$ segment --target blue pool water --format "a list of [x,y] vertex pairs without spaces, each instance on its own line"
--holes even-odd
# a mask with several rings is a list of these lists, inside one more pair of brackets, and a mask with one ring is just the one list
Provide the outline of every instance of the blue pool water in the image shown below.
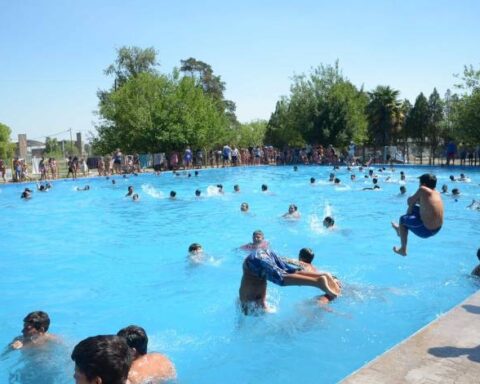
[[[331,167],[305,167],[294,173],[291,167],[265,167],[201,170],[198,177],[176,177],[169,173],[117,179],[115,186],[103,178],[73,181],[57,181],[48,193],[34,192],[31,201],[21,201],[19,197],[25,185],[0,186],[0,201],[2,242],[0,250],[0,345],[7,345],[21,330],[23,317],[29,312],[40,309],[48,312],[52,320],[50,331],[62,337],[66,346],[43,357],[14,351],[0,356],[0,383],[72,383],[73,366],[69,358],[72,347],[83,338],[99,334],[111,334],[130,324],[142,325],[150,336],[149,350],[163,352],[174,361],[180,383],[335,383],[448,310],[478,289],[478,282],[468,276],[476,263],[475,251],[480,245],[480,213],[466,208],[473,198],[480,198],[480,171],[434,168],[440,184],[461,188],[462,194],[457,202],[449,195],[444,195],[445,223],[439,234],[426,240],[409,235],[409,256],[403,258],[393,253],[392,246],[400,243],[389,224],[406,210],[406,196],[399,197],[399,170],[380,174],[381,191],[361,191],[372,183],[356,170],[357,182],[351,182],[346,168],[337,172],[344,185],[336,188],[326,181]],[[239,313],[236,302],[245,254],[235,248],[250,241],[252,232],[260,228],[279,255],[296,257],[302,247],[311,247],[316,253],[314,265],[337,275],[344,282],[344,295],[330,305],[331,312],[315,306],[311,299],[320,292],[312,287],[280,287],[268,283],[268,301],[276,313],[255,317],[245,317]],[[205,264],[193,266],[187,262],[187,247],[194,242],[200,242],[210,257]],[[414,192],[419,184],[416,177],[432,168],[402,167],[407,175],[407,194]],[[281,219],[290,203],[296,203],[302,216],[297,222]],[[332,213],[338,226],[336,231],[325,231],[321,225],[325,213]],[[473,180],[469,183],[450,183],[447,176],[464,172]],[[141,198],[137,204],[124,197],[128,185],[133,185]],[[239,208],[242,201],[249,202],[251,214],[242,214]],[[214,185],[223,183],[225,195],[216,194]],[[89,183],[91,191],[79,192],[74,188]],[[167,199],[170,190],[177,190],[178,201]],[[262,183],[268,184],[271,195],[259,191]],[[194,199],[194,191],[201,188],[203,199]],[[240,184],[241,193],[233,194],[233,184]],[[317,179],[317,186],[308,185],[311,176]]]

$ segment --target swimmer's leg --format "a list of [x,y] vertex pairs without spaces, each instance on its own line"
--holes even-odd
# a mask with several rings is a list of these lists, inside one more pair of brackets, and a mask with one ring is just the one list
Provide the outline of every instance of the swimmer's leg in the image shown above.
[[283,280],[283,285],[287,286],[291,285],[304,286],[311,286],[319,288],[334,298],[340,295],[341,289],[331,276],[327,275],[307,275],[296,273],[286,274]]
[[407,254],[407,246],[408,234],[408,230],[404,225],[400,224],[398,226],[398,234],[400,237],[401,244],[400,248],[398,248],[394,246],[393,249],[394,252],[402,256],[406,256]]
[[399,224],[392,222],[391,224],[394,230],[396,231],[398,237],[399,236],[400,238],[399,225]]

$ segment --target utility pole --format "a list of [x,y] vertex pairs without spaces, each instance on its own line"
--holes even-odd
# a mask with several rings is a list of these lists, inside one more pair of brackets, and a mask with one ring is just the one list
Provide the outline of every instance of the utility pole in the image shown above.
[[70,154],[73,156],[73,142],[72,133],[72,129],[71,127],[69,128],[70,134],[71,152]]

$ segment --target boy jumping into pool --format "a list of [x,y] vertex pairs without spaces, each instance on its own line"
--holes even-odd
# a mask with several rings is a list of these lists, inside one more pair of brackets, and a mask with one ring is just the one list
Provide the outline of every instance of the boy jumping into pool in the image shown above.
[[267,310],[266,300],[267,280],[281,286],[293,286],[291,285],[317,287],[326,293],[332,300],[338,296],[341,291],[340,287],[330,274],[326,273],[308,272],[299,270],[298,268],[290,266],[279,258],[274,252],[268,249],[256,249],[249,254],[245,259],[243,265],[243,274],[239,291],[239,296],[242,310],[244,314],[248,315],[250,311],[260,309]]
[[420,186],[414,195],[410,196],[407,201],[408,205],[407,214],[400,217],[398,224],[392,222],[392,226],[395,230],[401,241],[401,248],[393,247],[393,251],[403,256],[407,256],[407,248],[408,230],[410,230],[419,237],[426,238],[433,236],[440,231],[443,224],[443,217],[444,213],[443,204],[439,193],[435,190],[437,179],[433,174],[423,174],[419,179]]

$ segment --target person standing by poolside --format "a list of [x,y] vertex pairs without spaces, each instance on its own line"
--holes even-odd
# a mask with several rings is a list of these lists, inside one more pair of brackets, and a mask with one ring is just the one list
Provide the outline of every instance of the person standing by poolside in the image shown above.
[[440,231],[443,224],[444,209],[442,200],[440,194],[435,189],[437,181],[436,177],[432,174],[424,174],[418,178],[420,185],[416,193],[407,199],[408,207],[407,214],[400,217],[398,224],[392,222],[392,226],[395,230],[401,241],[401,248],[393,247],[393,251],[403,256],[407,256],[407,248],[408,230],[410,230],[419,237],[426,238],[433,236]]
[[0,174],[4,182],[6,182],[5,173],[6,175],[6,168],[5,163],[3,159],[0,159]]

